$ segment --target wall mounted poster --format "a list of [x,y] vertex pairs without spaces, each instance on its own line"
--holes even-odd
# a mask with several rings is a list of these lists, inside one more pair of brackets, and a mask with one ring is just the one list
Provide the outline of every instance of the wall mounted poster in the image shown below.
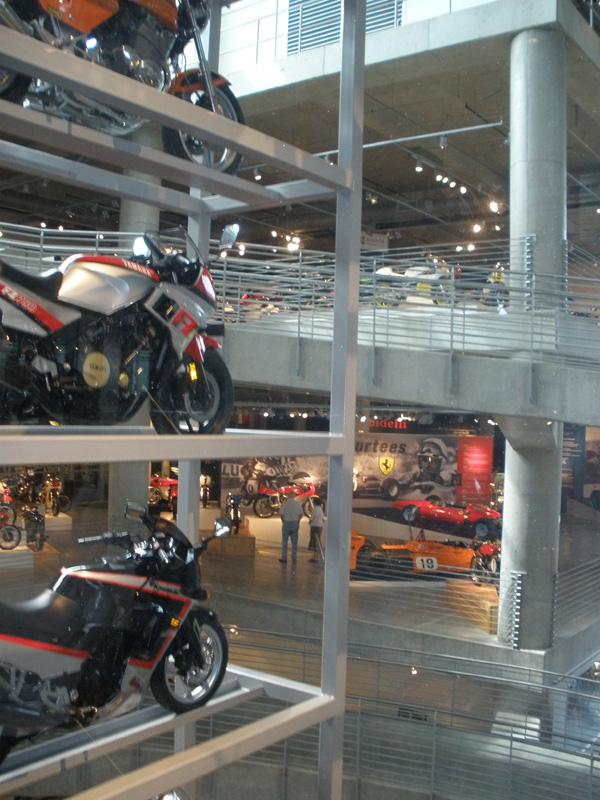
[[[486,505],[490,502],[492,459],[492,439],[488,437],[381,432],[356,435],[353,477],[353,510],[375,516],[394,518],[393,499],[431,499],[436,502],[463,505],[470,502]],[[328,459],[321,457],[256,458],[222,463],[221,488],[224,495],[230,493],[240,495],[248,513],[259,508],[259,516],[265,509],[264,503],[255,503],[258,497],[271,497],[270,503],[276,506],[278,497],[292,486],[302,502],[311,495],[326,496]]]

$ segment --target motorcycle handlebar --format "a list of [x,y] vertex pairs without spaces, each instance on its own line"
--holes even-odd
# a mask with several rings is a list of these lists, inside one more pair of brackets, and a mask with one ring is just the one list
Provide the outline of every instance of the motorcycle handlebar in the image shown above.
[[105,543],[118,542],[125,539],[130,540],[130,533],[123,531],[125,532],[109,532],[94,536],[78,538],[77,543],[81,545],[99,543]]

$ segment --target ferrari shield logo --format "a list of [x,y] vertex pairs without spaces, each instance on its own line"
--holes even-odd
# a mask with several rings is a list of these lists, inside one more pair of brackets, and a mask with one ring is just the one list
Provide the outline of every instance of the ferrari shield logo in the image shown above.
[[388,456],[379,456],[379,468],[382,473],[387,476],[392,470],[395,462],[394,459]]

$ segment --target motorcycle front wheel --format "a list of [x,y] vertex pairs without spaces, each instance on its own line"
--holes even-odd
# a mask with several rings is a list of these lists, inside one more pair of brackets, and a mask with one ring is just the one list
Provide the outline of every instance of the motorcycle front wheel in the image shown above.
[[[222,172],[235,174],[239,167],[242,159],[241,155],[226,147],[221,147],[215,144],[209,147],[198,138],[183,131],[169,128],[162,128],[163,143],[166,151],[179,157],[187,159],[201,166],[207,166]],[[227,85],[213,88],[219,114],[234,121],[244,124],[243,112],[237,99]],[[211,110],[210,101],[206,93],[197,91],[177,93],[177,96],[197,106]],[[198,73],[197,81],[201,82],[201,78]]]
[[[211,698],[221,684],[226,669],[228,657],[228,644],[223,628],[215,618],[207,618],[203,614],[191,612],[191,618],[187,619],[185,629],[180,632],[153,672],[151,679],[152,693],[159,704],[176,713],[182,713],[203,705]],[[190,642],[190,634],[194,638]]]
[[208,387],[208,397],[203,389],[204,381],[199,380],[193,384],[186,380],[183,384],[180,379],[174,378],[172,385],[161,395],[166,398],[164,402],[159,402],[158,407],[152,404],[150,414],[154,429],[160,434],[186,433],[197,434],[217,434],[223,432],[231,417],[234,402],[233,385],[230,374],[218,351],[214,348],[208,348],[205,353],[203,367]]
[[0,549],[5,550],[11,550],[17,547],[21,540],[21,533],[19,529],[13,525],[2,525],[0,528]]
[[16,518],[16,512],[13,506],[7,503],[2,503],[0,506],[0,524],[14,525]]
[[253,505],[253,511],[255,515],[260,518],[268,518],[274,515],[276,508],[269,497],[261,495],[254,500]]
[[65,513],[70,510],[72,504],[71,500],[67,495],[63,494],[59,494],[58,499],[58,507],[60,512]]

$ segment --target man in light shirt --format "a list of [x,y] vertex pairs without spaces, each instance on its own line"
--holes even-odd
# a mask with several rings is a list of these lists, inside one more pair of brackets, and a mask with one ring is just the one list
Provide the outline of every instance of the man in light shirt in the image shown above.
[[296,501],[293,493],[290,493],[280,507],[280,514],[282,521],[282,550],[280,562],[285,564],[287,561],[288,537],[291,542],[291,559],[293,564],[296,562],[299,525],[300,520],[303,514],[302,506]]

